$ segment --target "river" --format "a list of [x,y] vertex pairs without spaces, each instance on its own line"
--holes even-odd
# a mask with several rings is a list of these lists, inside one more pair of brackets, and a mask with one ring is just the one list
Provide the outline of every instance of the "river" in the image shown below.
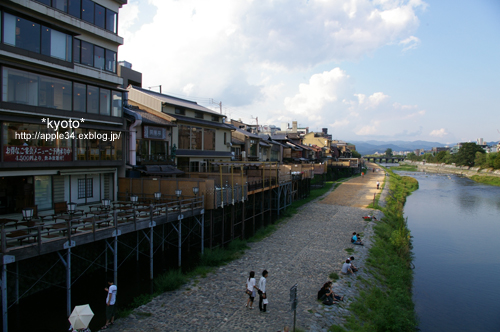
[[421,331],[500,331],[500,188],[477,183],[469,179],[452,175],[432,174],[417,172],[397,172],[401,175],[410,175],[419,181],[419,189],[409,196],[404,211],[413,239],[413,248],[415,269],[413,297]]

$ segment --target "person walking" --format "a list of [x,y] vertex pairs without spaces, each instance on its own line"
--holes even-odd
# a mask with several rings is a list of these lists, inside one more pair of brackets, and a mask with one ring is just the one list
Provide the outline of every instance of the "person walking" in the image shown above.
[[102,327],[101,330],[107,329],[110,325],[114,325],[115,307],[117,290],[117,286],[115,285],[113,280],[109,280],[108,282],[109,288],[107,288],[103,289],[107,292],[106,301],[106,322],[105,326]]
[[379,189],[380,183],[378,180],[376,184],[377,185],[377,189]]
[[259,308],[261,312],[267,312],[266,310],[268,299],[267,301],[266,289],[266,285],[268,273],[267,269],[262,272],[262,276],[259,281],[258,291],[259,295]]
[[253,305],[254,299],[256,295],[256,291],[257,287],[256,286],[255,273],[256,272],[252,271],[249,273],[249,277],[246,283],[247,291],[247,295],[248,293],[249,297],[245,306],[249,308],[249,309],[253,309]]

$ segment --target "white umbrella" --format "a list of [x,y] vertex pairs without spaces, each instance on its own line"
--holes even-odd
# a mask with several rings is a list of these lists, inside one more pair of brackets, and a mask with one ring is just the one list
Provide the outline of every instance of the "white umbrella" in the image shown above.
[[87,304],[88,305],[84,305],[76,306],[68,319],[74,329],[80,329],[87,328],[90,322],[94,315],[89,305]]

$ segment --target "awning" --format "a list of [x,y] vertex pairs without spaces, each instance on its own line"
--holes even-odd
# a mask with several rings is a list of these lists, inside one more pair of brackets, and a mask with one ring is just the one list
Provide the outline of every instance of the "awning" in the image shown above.
[[184,172],[171,165],[145,165],[146,170],[141,170],[144,174],[149,175],[162,176],[166,176],[179,175],[184,174]]
[[104,169],[82,169],[66,170],[62,170],[57,173],[60,175],[76,175],[93,174],[114,173],[115,173],[117,169],[115,168],[108,168]]

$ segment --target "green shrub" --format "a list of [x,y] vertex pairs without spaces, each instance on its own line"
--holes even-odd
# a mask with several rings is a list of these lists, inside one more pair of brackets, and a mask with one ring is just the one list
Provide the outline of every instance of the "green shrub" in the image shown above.
[[172,270],[168,272],[156,277],[154,280],[154,286],[155,292],[159,293],[163,293],[163,292],[175,290],[179,288],[187,282],[187,278],[185,274],[183,274],[181,270]]
[[339,279],[339,275],[335,272],[331,272],[333,273],[330,273],[329,278],[334,281],[338,280]]

